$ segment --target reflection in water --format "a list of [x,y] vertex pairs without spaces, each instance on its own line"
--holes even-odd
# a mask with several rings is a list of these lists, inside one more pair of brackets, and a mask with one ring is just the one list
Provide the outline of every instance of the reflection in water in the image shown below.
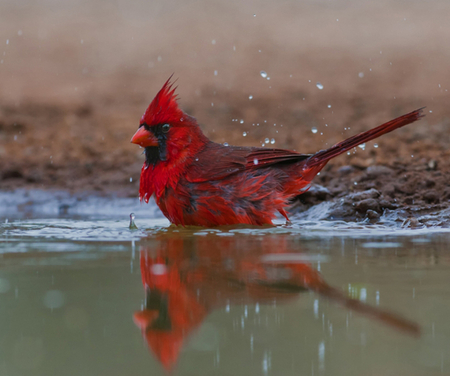
[[134,314],[134,321],[141,330],[149,346],[159,360],[167,370],[172,369],[182,348],[184,339],[199,327],[208,314],[214,310],[224,308],[229,311],[230,305],[244,305],[252,303],[257,305],[280,303],[297,298],[300,292],[310,290],[334,301],[354,311],[387,324],[410,335],[419,336],[419,328],[417,324],[397,315],[348,297],[342,291],[327,284],[319,272],[311,267],[307,260],[311,261],[311,257],[305,254],[293,252],[294,248],[287,237],[266,237],[257,239],[211,236],[184,237],[172,233],[161,236],[160,241],[156,247],[141,247],[140,259],[142,279],[146,294],[146,300],[143,309]]

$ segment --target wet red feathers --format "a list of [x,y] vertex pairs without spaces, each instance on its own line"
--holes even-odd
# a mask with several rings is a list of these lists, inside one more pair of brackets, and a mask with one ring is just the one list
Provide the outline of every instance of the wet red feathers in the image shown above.
[[291,199],[305,191],[316,174],[324,167],[328,160],[359,145],[417,120],[423,115],[421,109],[417,110],[343,141],[326,150],[310,155],[286,150],[250,147],[226,146],[212,142],[203,134],[194,118],[184,113],[178,106],[174,89],[168,80],[151,103],[141,119],[140,127],[131,141],[145,147],[146,161],[142,169],[140,184],[140,198],[147,202],[153,194],[156,202],[166,217],[174,224],[183,225],[213,226],[242,223],[258,225],[271,224],[278,211],[287,218],[285,210]]

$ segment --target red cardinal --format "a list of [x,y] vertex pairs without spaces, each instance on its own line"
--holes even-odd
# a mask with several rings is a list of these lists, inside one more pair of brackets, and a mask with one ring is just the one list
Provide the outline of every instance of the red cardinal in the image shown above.
[[289,150],[249,147],[225,146],[211,141],[204,135],[195,119],[182,111],[178,106],[174,89],[169,79],[155,97],[141,118],[139,129],[132,138],[132,142],[145,148],[145,161],[141,173],[139,194],[141,199],[147,202],[153,194],[157,204],[172,224],[183,225],[211,226],[239,224],[263,225],[272,223],[277,211],[288,219],[285,209],[291,199],[307,190],[311,181],[329,160],[355,147],[417,120],[423,116],[421,109],[412,112],[390,121],[375,128],[349,138],[325,150],[312,154],[300,154]]

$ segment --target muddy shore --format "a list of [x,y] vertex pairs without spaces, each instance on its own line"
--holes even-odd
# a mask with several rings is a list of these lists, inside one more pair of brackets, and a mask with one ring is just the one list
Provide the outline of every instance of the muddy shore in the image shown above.
[[[123,1],[111,6],[98,0],[85,10],[80,1],[23,6],[6,0],[2,5],[0,39],[3,43],[0,72],[0,190],[9,191],[21,188],[54,189],[131,197],[137,197],[140,169],[143,161],[142,150],[129,142],[147,105],[170,74],[175,71],[182,109],[197,118],[206,134],[215,141],[239,145],[262,145],[267,138],[276,142],[267,146],[312,153],[419,107],[426,106],[425,118],[333,160],[315,180],[315,186],[294,203],[294,212],[328,200],[337,203],[327,218],[334,219],[377,221],[384,212],[397,211],[414,226],[427,223],[445,224],[429,217],[450,207],[450,119],[448,110],[450,82],[450,47],[447,43],[450,29],[444,15],[450,8],[448,3],[436,2],[432,8],[414,0],[406,11],[395,2],[385,2],[358,7],[350,0],[337,3],[284,2],[279,6],[269,3],[212,3],[206,11],[200,2],[182,6],[175,0],[159,7],[138,1],[127,7]],[[261,70],[266,71],[271,80],[261,76]]]

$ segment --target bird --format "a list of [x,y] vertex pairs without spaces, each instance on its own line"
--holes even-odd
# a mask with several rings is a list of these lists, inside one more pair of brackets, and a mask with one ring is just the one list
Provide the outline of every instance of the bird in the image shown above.
[[203,133],[196,119],[182,111],[178,105],[178,96],[171,80],[172,75],[164,84],[141,117],[138,129],[130,141],[144,148],[145,161],[141,170],[139,192],[139,199],[147,203],[152,196],[165,217],[174,225],[210,227],[241,224],[261,226],[272,225],[279,212],[289,222],[287,211],[290,204],[295,197],[307,191],[313,178],[319,173],[329,160],[355,147],[420,119],[423,115],[423,108],[411,112],[369,130],[353,136],[330,147],[312,154],[303,154],[288,150],[260,147],[227,146],[212,141]]

